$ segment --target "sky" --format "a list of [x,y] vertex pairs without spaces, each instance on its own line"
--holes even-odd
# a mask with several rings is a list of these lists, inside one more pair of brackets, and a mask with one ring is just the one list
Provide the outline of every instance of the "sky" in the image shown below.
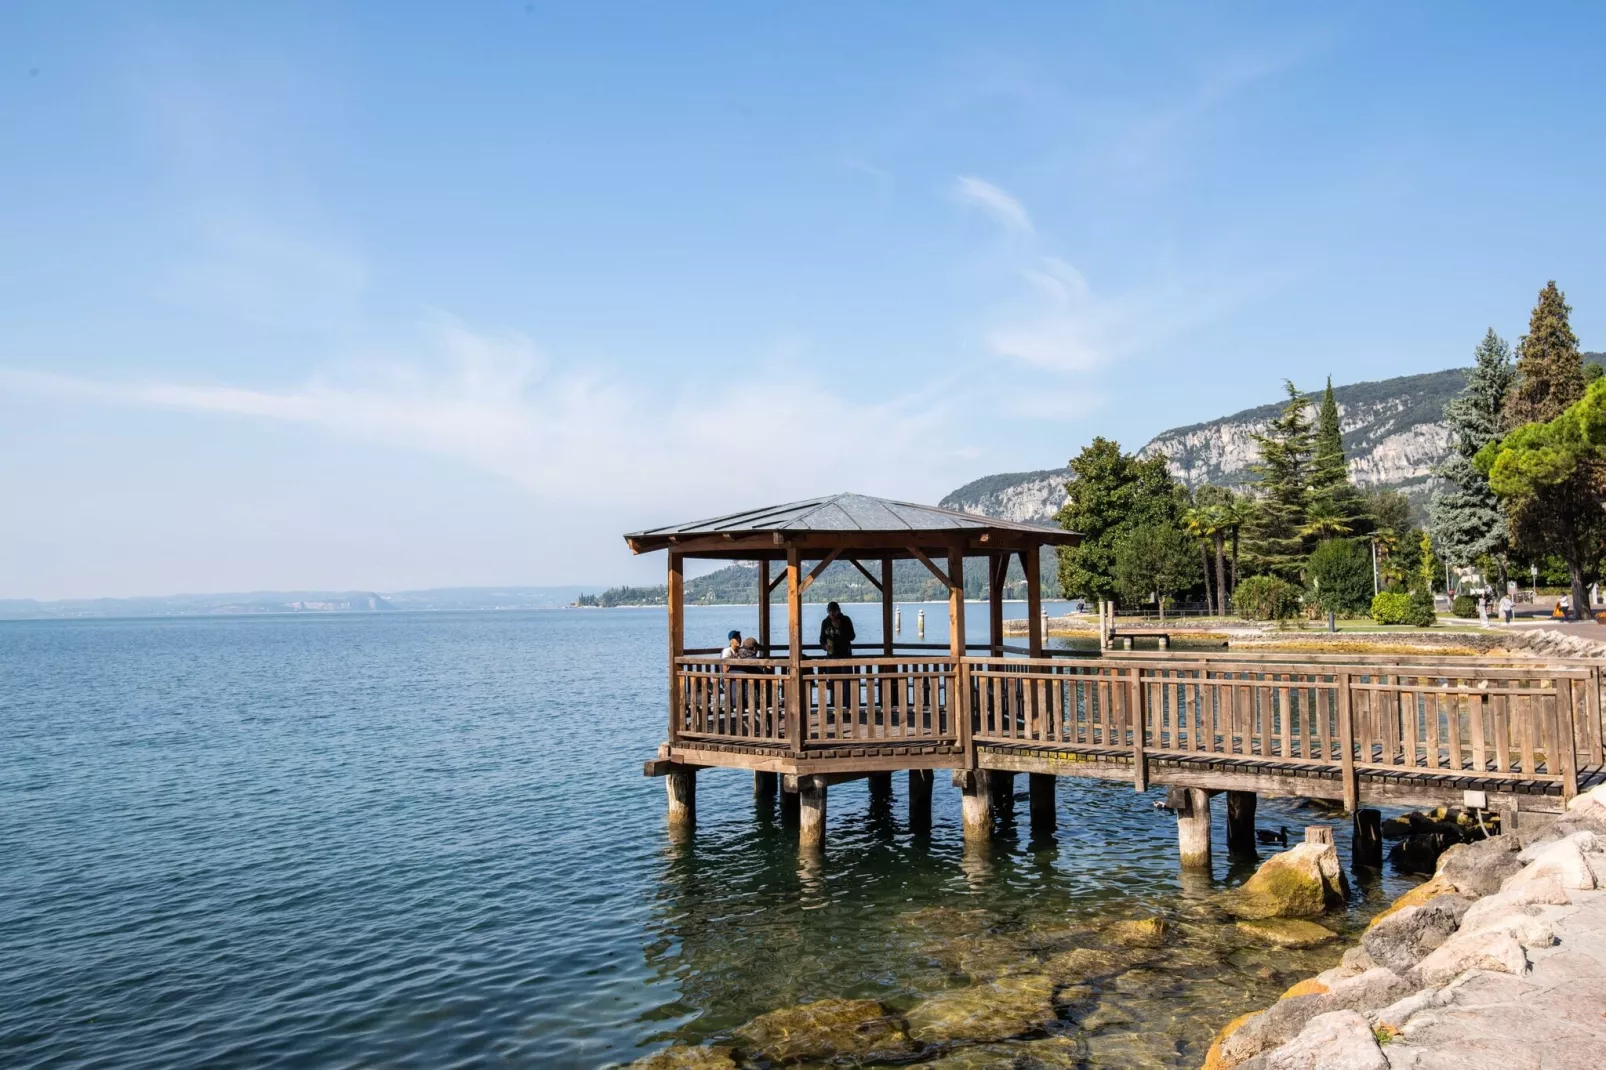
[[663,555],[631,558],[621,532],[846,490],[929,503],[979,475],[1059,466],[1098,434],[1135,449],[1156,432],[1278,399],[1284,377],[1306,388],[1463,366],[1489,326],[1515,342],[1546,279],[1559,281],[1585,348],[1605,348],[1606,8],[1479,5],[939,4],[109,4],[23,1],[0,9],[0,598],[53,598],[271,589],[399,589],[454,585],[662,582]]

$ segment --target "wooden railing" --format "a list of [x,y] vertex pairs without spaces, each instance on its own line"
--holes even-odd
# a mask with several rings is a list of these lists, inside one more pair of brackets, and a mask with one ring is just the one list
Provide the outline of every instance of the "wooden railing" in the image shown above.
[[786,742],[789,738],[786,715],[788,691],[791,685],[787,659],[741,659],[739,671],[726,671],[733,662],[703,657],[683,657],[677,660],[680,715],[677,737],[760,742]]

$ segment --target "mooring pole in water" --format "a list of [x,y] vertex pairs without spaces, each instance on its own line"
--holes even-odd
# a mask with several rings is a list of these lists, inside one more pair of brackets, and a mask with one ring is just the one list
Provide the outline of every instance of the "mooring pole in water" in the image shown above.
[[1030,773],[1029,777],[1030,817],[1031,829],[1034,834],[1044,835],[1054,832],[1057,826],[1055,797],[1057,777],[1052,774]]
[[1177,810],[1179,850],[1181,865],[1186,869],[1209,869],[1212,864],[1210,798],[1209,793],[1202,789],[1183,789],[1183,807]]
[[806,776],[798,778],[799,818],[799,851],[814,852],[822,850],[824,845],[827,796],[827,789],[823,777]]
[[1229,854],[1237,856],[1253,856],[1257,854],[1255,829],[1257,797],[1254,792],[1228,790],[1227,794],[1227,845]]
[[933,771],[929,769],[910,769],[908,773],[908,789],[909,825],[912,831],[924,833],[931,830]]
[[665,775],[665,780],[668,804],[668,820],[672,828],[689,829],[695,825],[696,795],[696,769],[684,766],[677,766]]
[[1365,808],[1355,811],[1352,847],[1352,863],[1356,868],[1381,869],[1383,864],[1383,843],[1381,833],[1381,815],[1378,809]]
[[868,774],[867,778],[871,802],[890,802],[893,796],[892,773],[887,771]]
[[901,634],[901,607],[894,610],[894,634]]
[[968,770],[956,770],[953,774],[953,781],[962,791],[962,813],[964,838],[967,842],[982,843],[991,839],[993,820],[990,775],[986,770],[972,769]]
[[917,638],[923,639],[925,634],[925,616],[923,608],[917,611]]

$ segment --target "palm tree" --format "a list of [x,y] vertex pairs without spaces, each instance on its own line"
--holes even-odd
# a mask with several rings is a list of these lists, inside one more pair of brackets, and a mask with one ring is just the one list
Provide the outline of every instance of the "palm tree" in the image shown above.
[[1329,499],[1319,498],[1312,502],[1307,511],[1306,523],[1298,529],[1301,536],[1315,537],[1320,541],[1325,542],[1332,538],[1349,534],[1352,529],[1347,517],[1336,509]]
[[1236,494],[1219,506],[1221,510],[1221,526],[1230,539],[1231,551],[1231,581],[1228,598],[1235,591],[1239,581],[1239,546],[1241,530],[1252,522],[1255,508],[1253,500]]
[[[1214,548],[1215,566],[1218,597],[1218,612],[1224,617],[1229,613],[1226,577],[1225,546],[1229,530],[1233,530],[1232,513],[1228,506],[1218,503],[1210,508],[1211,520],[1211,534]],[[1236,548],[1236,532],[1234,531],[1234,542]]]
[[[1215,516],[1212,508],[1196,506],[1187,510],[1183,516],[1183,525],[1188,534],[1201,540],[1201,550],[1203,554],[1206,599],[1207,609],[1211,606],[1210,561],[1210,544],[1213,539],[1219,546],[1220,534],[1215,525]],[[1223,613],[1221,606],[1222,588],[1218,577],[1216,592],[1215,612]]]

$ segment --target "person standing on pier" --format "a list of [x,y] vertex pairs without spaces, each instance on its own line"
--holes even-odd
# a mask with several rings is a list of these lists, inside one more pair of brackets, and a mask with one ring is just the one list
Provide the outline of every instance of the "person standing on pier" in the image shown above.
[[827,658],[848,658],[852,656],[851,645],[856,637],[853,623],[850,617],[842,613],[838,602],[832,600],[827,607],[827,615],[821,625],[819,642],[823,650],[823,656]]

